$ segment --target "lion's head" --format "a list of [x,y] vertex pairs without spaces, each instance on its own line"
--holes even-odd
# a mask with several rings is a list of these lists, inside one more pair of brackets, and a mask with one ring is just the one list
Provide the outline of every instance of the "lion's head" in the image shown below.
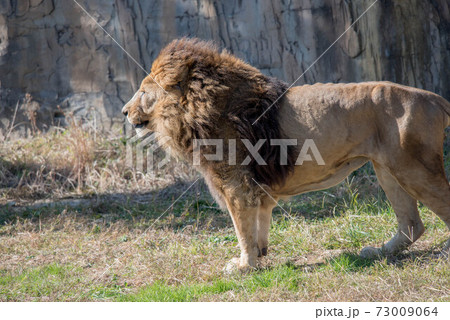
[[[225,51],[220,52],[212,43],[194,39],[183,38],[172,42],[163,49],[152,65],[151,73],[143,80],[139,90],[121,111],[127,116],[129,122],[135,126],[139,133],[145,128],[171,138],[171,143],[167,144],[177,155],[187,155],[193,151],[193,139],[249,139],[254,146],[260,139],[277,139],[284,138],[278,122],[278,109],[281,101],[276,100],[286,91],[286,85],[279,80],[265,76],[260,71]],[[253,160],[246,167],[256,181],[269,185],[282,184],[294,165],[294,156],[288,158],[288,165],[279,165],[280,150],[276,147],[266,144],[258,151],[268,165],[259,165]],[[238,158],[245,158],[243,146],[238,143]]]
[[[222,85],[215,74],[217,65],[220,64],[220,55],[212,44],[195,39],[184,39],[174,41],[164,48],[152,65],[151,73],[142,81],[140,88],[133,97],[124,107],[122,111],[127,117],[129,122],[140,132],[144,128],[164,134],[167,129],[172,133],[176,130],[195,129],[201,133],[209,125],[204,121],[219,109],[212,104],[219,99],[221,94],[230,89]],[[183,123],[183,124],[183,128],[177,127]],[[188,135],[191,132],[183,132]]]

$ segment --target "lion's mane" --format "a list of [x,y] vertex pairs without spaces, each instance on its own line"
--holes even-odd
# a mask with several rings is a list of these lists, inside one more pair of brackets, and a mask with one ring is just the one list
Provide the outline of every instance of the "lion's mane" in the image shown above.
[[[153,64],[151,76],[164,87],[169,88],[175,86],[181,90],[180,103],[162,107],[158,112],[154,120],[160,131],[174,139],[174,148],[184,154],[192,152],[193,148],[192,143],[193,139],[230,139],[237,139],[237,160],[242,161],[248,153],[240,141],[247,138],[254,146],[259,139],[267,139],[258,152],[268,165],[260,165],[253,159],[246,168],[257,182],[269,186],[282,185],[287,177],[293,170],[295,161],[293,148],[288,150],[287,165],[281,165],[279,146],[270,146],[269,140],[285,138],[280,127],[278,112],[282,98],[276,101],[285,91],[287,86],[284,82],[264,75],[258,70],[225,51],[220,52],[212,43],[193,39],[183,38],[172,42],[164,48]],[[160,123],[165,123],[163,129]]]

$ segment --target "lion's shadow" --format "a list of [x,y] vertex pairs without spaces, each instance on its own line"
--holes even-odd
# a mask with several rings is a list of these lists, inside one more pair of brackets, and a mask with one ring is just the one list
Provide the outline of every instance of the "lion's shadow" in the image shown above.
[[437,262],[444,258],[438,255],[442,252],[437,249],[428,250],[424,249],[422,250],[409,250],[395,256],[383,257],[372,259],[364,258],[353,252],[343,252],[323,258],[313,259],[313,262],[299,262],[300,259],[291,259],[282,264],[271,265],[270,262],[268,265],[260,267],[257,272],[273,271],[282,268],[289,268],[299,272],[306,272],[306,273],[328,269],[338,272],[353,273],[363,272],[379,264],[383,264],[401,269],[412,263],[416,265],[429,265],[430,262]]

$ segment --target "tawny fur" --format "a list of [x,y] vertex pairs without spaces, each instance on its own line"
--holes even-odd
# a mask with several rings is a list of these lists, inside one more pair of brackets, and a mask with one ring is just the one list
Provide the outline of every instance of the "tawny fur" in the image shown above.
[[[139,90],[123,110],[132,124],[145,124],[147,128],[171,139],[165,146],[170,148],[175,155],[192,162],[193,139],[223,139],[226,153],[229,139],[237,139],[236,165],[229,165],[227,156],[223,161],[208,161],[202,156],[199,168],[216,200],[230,212],[241,247],[241,257],[237,266],[243,269],[256,266],[256,257],[267,254],[268,234],[272,210],[278,199],[309,191],[328,188],[342,181],[347,175],[367,162],[372,161],[381,185],[385,191],[397,215],[399,226],[397,235],[382,248],[364,248],[362,255],[370,257],[386,254],[395,254],[415,241],[425,231],[417,210],[417,200],[421,201],[437,214],[450,227],[450,188],[443,168],[443,147],[444,129],[450,125],[450,102],[431,92],[386,82],[369,82],[354,84],[317,84],[291,88],[281,99],[277,100],[287,88],[283,82],[263,75],[260,71],[225,51],[221,52],[211,44],[200,40],[183,38],[174,41],[164,48],[153,64],[151,74],[144,79]],[[300,149],[289,147],[287,165],[280,165],[280,148],[266,143],[259,152],[268,165],[259,165],[253,160],[247,165],[240,165],[248,154],[240,139],[248,139],[254,144],[260,139],[283,139],[297,139],[300,143],[306,139],[313,139],[323,158],[325,165],[310,161],[294,165]],[[215,153],[212,147],[202,150],[203,154]]]

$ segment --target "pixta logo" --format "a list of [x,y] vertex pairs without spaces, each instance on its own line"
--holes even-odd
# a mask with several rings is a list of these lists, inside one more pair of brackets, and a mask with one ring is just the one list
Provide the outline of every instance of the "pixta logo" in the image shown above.
[[151,132],[147,129],[142,129],[135,134],[133,127],[127,122],[125,126],[126,136],[126,166],[133,168],[137,171],[143,173],[155,172],[165,167],[170,161],[170,148],[162,148],[171,138],[166,136],[161,136],[159,133]]

